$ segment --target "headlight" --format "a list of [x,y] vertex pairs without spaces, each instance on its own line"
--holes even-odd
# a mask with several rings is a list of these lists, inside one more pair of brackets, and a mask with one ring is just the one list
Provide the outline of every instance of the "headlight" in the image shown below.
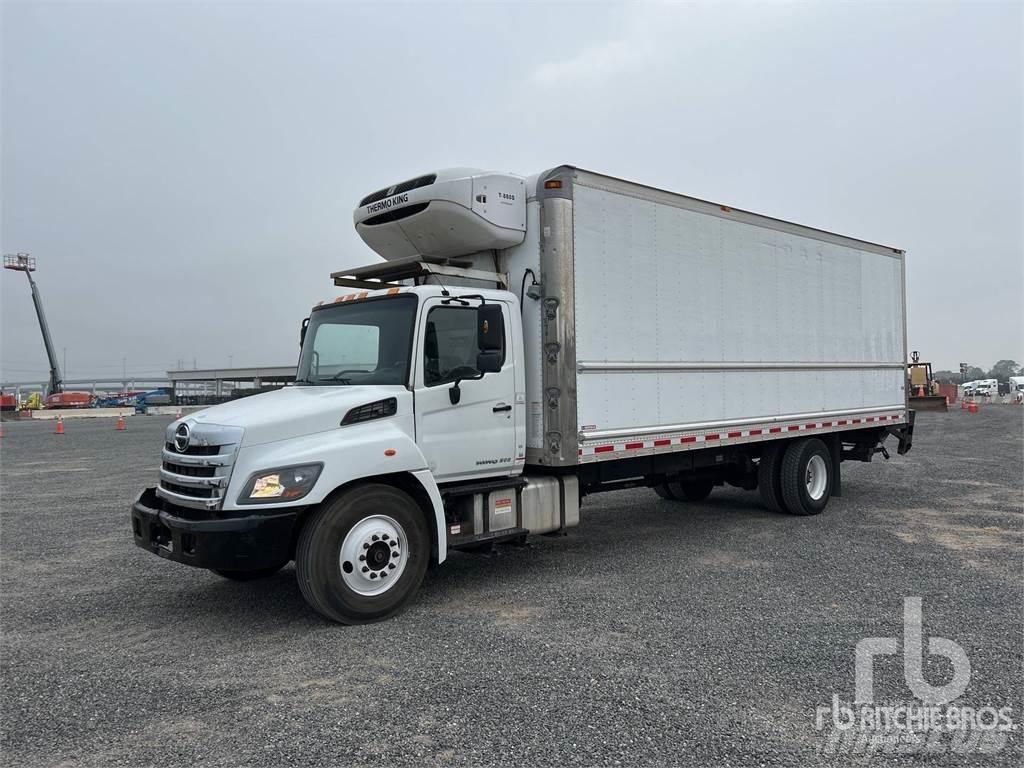
[[253,504],[297,500],[307,495],[312,489],[322,469],[323,464],[312,464],[264,470],[253,474],[246,483],[238,500],[238,504]]

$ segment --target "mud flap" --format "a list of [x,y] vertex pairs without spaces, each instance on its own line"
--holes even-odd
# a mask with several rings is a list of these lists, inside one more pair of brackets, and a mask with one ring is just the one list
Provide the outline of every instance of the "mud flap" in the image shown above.
[[911,450],[916,412],[913,410],[908,410],[908,418],[906,423],[886,427],[887,432],[897,438],[898,442],[897,454],[904,455]]

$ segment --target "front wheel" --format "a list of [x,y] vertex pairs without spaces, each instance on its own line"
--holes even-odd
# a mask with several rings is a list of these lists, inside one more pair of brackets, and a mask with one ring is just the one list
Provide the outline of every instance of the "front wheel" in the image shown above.
[[404,492],[391,486],[374,484],[352,488],[312,514],[300,533],[296,555],[296,574],[301,592],[310,606],[329,619],[346,624],[368,623],[381,620],[395,614],[417,590],[422,582],[429,558],[430,539],[424,515],[418,505]]
[[786,511],[796,515],[816,515],[823,511],[831,495],[833,484],[833,466],[828,448],[821,440],[810,438],[795,441],[788,446],[783,457],[780,474],[781,484]]

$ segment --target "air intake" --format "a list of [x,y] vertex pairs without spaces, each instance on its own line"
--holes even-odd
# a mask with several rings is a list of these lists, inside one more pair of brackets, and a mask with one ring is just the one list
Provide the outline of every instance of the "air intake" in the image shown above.
[[360,208],[370,203],[382,200],[387,197],[416,189],[433,184],[437,178],[436,174],[428,174],[372,193],[361,200],[359,204]]

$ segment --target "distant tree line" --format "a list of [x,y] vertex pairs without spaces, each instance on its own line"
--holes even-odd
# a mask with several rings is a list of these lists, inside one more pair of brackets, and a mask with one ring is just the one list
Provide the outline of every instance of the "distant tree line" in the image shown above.
[[933,371],[933,378],[940,383],[951,384],[957,384],[963,381],[970,381],[986,379],[996,379],[1001,382],[1006,382],[1010,376],[1022,375],[1022,368],[1015,360],[1003,359],[995,363],[987,373],[983,368],[969,364],[965,379],[958,371],[940,370],[942,371]]

